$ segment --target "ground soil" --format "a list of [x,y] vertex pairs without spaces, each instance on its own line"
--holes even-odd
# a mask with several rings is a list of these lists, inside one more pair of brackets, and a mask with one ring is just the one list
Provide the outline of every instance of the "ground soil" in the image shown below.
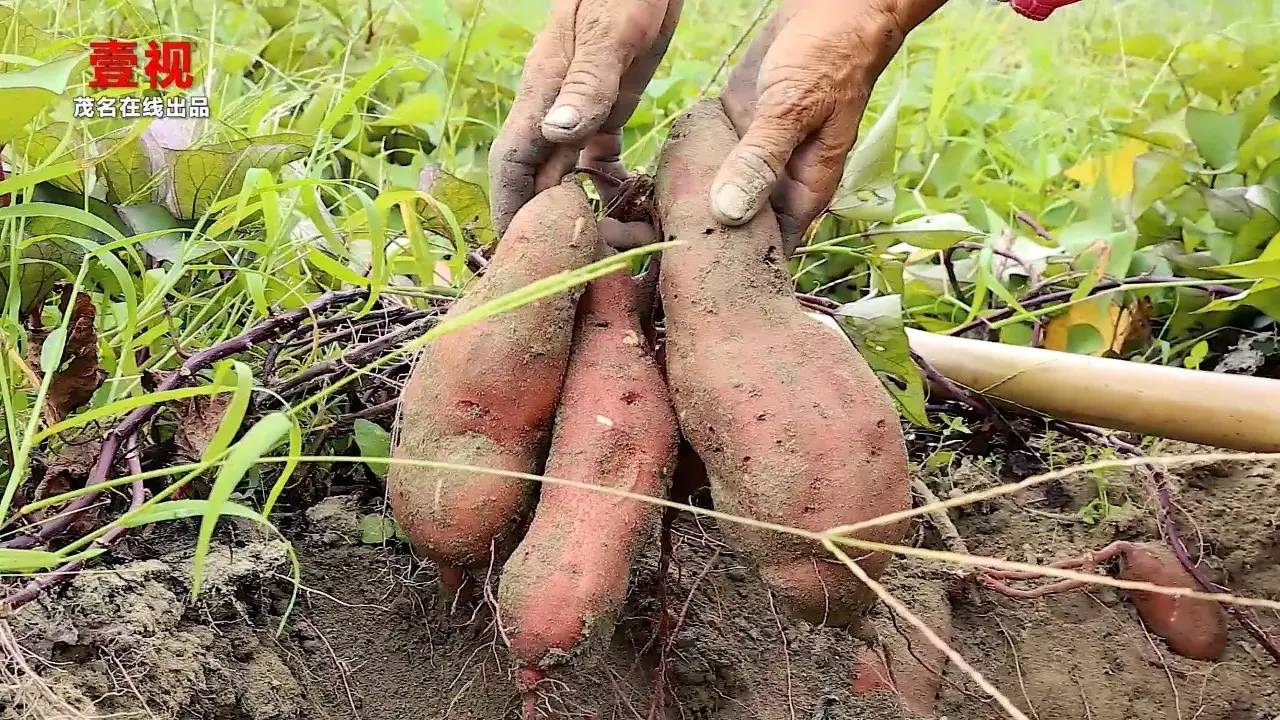
[[[233,720],[515,718],[521,709],[512,670],[488,602],[441,607],[435,596],[433,568],[415,562],[401,545],[361,543],[360,517],[376,509],[376,497],[331,497],[283,524],[302,562],[303,589],[282,632],[278,632],[290,601],[289,564],[281,544],[232,521],[223,522],[199,599],[190,599],[191,526],[175,525],[129,541],[113,564],[100,565],[52,596],[23,608],[0,627],[20,645],[25,668],[10,661],[0,680],[0,718],[143,717]],[[754,576],[723,543],[713,522],[682,516],[673,525],[674,562],[666,583],[659,582],[657,549],[643,557],[611,647],[543,687],[538,707],[547,717],[803,720],[906,720],[891,695],[852,696],[853,658],[870,641],[902,646],[883,607],[858,631],[813,626],[784,617]],[[1280,719],[1280,670],[1242,630],[1232,624],[1228,649],[1217,663],[1179,658],[1144,630],[1130,603],[1110,588],[1033,600],[1011,600],[964,582],[954,570],[898,561],[886,577],[904,603],[929,617],[938,602],[950,602],[955,647],[1032,718],[1259,720]],[[1037,562],[1064,557],[1120,539],[1148,540],[1158,537],[1137,475],[1121,471],[1071,480],[951,512],[971,552]],[[1280,466],[1220,463],[1178,472],[1176,480],[1185,533],[1214,576],[1243,594],[1280,600]],[[980,489],[1020,476],[1017,457],[960,459],[920,474],[940,497]],[[963,672],[949,667],[938,711],[953,720],[998,718],[1004,715]],[[668,646],[665,712],[650,714],[663,642],[652,642],[662,594],[673,618],[689,607]],[[1112,510],[1109,518],[1087,525],[1080,515],[1104,483]],[[1085,451],[1041,444],[1033,460],[1056,465]],[[937,536],[927,522],[916,528],[915,542],[936,547]],[[1261,623],[1280,636],[1280,617],[1262,614]]]

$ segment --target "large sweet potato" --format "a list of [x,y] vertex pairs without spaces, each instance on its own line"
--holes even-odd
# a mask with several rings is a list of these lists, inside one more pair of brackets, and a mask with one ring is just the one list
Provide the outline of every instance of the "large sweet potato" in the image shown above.
[[[645,346],[632,279],[616,273],[592,282],[580,304],[572,352],[546,468],[547,476],[606,486],[657,497],[665,497],[674,465],[679,435],[661,371]],[[607,640],[627,591],[631,565],[638,550],[654,536],[661,507],[643,502],[555,484],[545,484],[530,528],[504,568],[497,594],[504,634],[516,655],[530,668],[544,669],[588,646],[591,639]]]
[[[766,209],[742,227],[729,228],[718,224],[709,211],[709,188],[720,163],[738,139],[717,101],[704,101],[676,122],[662,154],[658,175],[658,202],[666,238],[684,242],[664,252],[660,288],[667,325],[667,373],[681,428],[707,467],[714,501],[719,511],[818,531],[910,507],[905,449],[895,409],[879,381],[856,351],[804,312],[792,297],[776,218]],[[870,594],[842,565],[829,560],[822,547],[798,538],[729,523],[723,529],[735,548],[754,561],[766,583],[804,618],[836,624],[854,621]],[[903,537],[905,522],[868,530],[864,538],[894,543]],[[880,553],[860,556],[859,564],[875,577],[889,560]]]
[[[403,394],[394,457],[432,460],[511,471],[536,472],[546,447],[568,360],[579,290],[552,296],[451,332],[423,349]],[[532,482],[502,476],[393,465],[387,477],[388,497],[395,516],[416,549],[443,566],[442,571],[489,565],[491,547],[508,549],[537,488]],[[547,276],[588,264],[596,258],[599,242],[591,210],[582,189],[571,180],[538,194],[518,214],[501,241],[485,275],[448,313],[454,316]]]

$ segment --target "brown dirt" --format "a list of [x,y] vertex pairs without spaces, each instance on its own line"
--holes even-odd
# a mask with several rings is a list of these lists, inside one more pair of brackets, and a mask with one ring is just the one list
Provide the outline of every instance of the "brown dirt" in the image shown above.
[[[138,717],[248,720],[457,718],[463,720],[518,717],[519,703],[511,666],[487,607],[435,610],[432,566],[415,564],[403,548],[361,544],[357,518],[370,509],[343,498],[329,498],[292,524],[307,587],[283,636],[272,636],[288,603],[287,563],[279,546],[228,520],[212,559],[206,589],[196,601],[189,600],[190,526],[174,527],[165,539],[131,541],[136,559],[81,576],[55,597],[34,603],[7,620],[33,671],[0,676],[0,718]],[[1019,602],[966,585],[950,596],[955,647],[1034,719],[1272,720],[1280,715],[1280,671],[1237,626],[1231,626],[1227,651],[1218,662],[1192,661],[1170,654],[1160,640],[1145,634],[1131,605],[1111,589]],[[670,648],[667,682],[672,695],[664,718],[799,720],[905,720],[888,694],[850,695],[852,663],[866,641],[844,631],[781,618],[751,571],[723,545],[714,524],[683,517],[675,525],[674,563],[665,594],[675,616],[693,592],[687,615]],[[1280,466],[1227,463],[1181,472],[1177,482],[1187,535],[1217,577],[1243,594],[1280,599]],[[1050,561],[1119,539],[1150,540],[1156,533],[1136,478],[1120,471],[1106,476],[1111,503],[1130,505],[1093,527],[1078,521],[1078,511],[1097,495],[1089,477],[956,511],[955,522],[972,551],[1023,560]],[[610,648],[547,690],[539,707],[556,718],[647,718],[658,651],[649,647],[657,614],[657,556],[643,556]],[[951,572],[898,562],[885,577],[908,606],[936,616],[938,589],[953,584]],[[1002,713],[954,666],[947,670],[939,711],[952,720],[999,718]],[[941,497],[1001,482],[990,461],[957,460],[950,469],[932,471],[926,480]],[[889,638],[894,628],[880,607],[865,635]],[[1262,614],[1263,625],[1280,635],[1280,618]],[[932,545],[933,532],[921,526],[916,537]],[[1060,445],[1040,448],[1042,458],[1061,453]]]

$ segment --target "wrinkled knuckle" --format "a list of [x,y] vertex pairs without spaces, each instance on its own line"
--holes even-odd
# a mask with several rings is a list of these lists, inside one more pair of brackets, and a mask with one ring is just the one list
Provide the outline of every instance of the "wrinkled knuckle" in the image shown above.
[[879,41],[896,51],[901,46],[905,39],[906,33],[897,9],[896,5],[886,0],[871,0],[868,4],[868,11],[871,15],[871,26],[880,29],[877,35]]
[[735,172],[740,183],[754,190],[767,187],[773,184],[777,178],[780,170],[772,152],[758,145],[748,143],[739,153],[735,167]]
[[771,75],[774,79],[760,92],[760,104],[769,114],[783,122],[789,122],[801,126],[809,125],[817,118],[829,115],[834,104],[835,93],[832,84],[826,76],[815,72],[813,65],[782,65],[771,68]]
[[604,82],[604,78],[599,69],[589,64],[578,62],[566,74],[562,87],[562,91],[591,96],[597,94],[598,90]]
[[567,97],[571,98],[582,114],[582,121],[588,126],[596,126],[611,110],[613,96],[608,87],[606,79],[595,68],[587,67],[572,68],[566,76],[560,92],[561,102]]

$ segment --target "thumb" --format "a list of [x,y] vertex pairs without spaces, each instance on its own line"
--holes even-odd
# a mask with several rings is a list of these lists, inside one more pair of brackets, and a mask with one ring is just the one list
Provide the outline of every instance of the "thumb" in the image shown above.
[[815,112],[812,106],[782,99],[806,96],[798,93],[799,89],[774,86],[761,95],[756,114],[742,138],[722,164],[711,187],[711,210],[717,220],[731,226],[742,225],[752,219],[768,200],[770,192],[794,151],[815,124]]
[[581,144],[597,132],[611,112],[618,96],[621,76],[631,58],[611,44],[600,39],[579,36],[575,38],[574,54],[557,97],[541,123],[542,133],[548,141],[563,144]]

